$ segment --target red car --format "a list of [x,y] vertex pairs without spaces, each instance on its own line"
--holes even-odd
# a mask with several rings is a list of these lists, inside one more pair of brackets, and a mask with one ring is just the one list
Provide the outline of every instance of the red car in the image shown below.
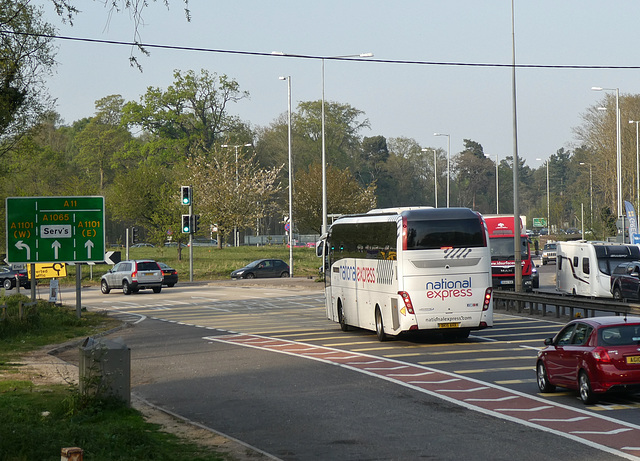
[[544,343],[546,347],[538,352],[536,371],[538,386],[541,392],[553,392],[559,386],[578,390],[581,400],[586,404],[594,404],[604,392],[615,391],[636,392],[640,391],[640,317],[620,316],[609,316],[578,319],[569,322],[555,337],[546,339]]

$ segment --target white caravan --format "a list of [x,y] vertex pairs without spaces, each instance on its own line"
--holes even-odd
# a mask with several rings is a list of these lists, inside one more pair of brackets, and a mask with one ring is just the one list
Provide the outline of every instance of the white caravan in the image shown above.
[[581,240],[579,241],[557,242],[556,288],[558,292],[591,297],[613,298],[610,289],[610,279],[614,268],[621,263],[627,261],[640,260],[640,248],[636,245]]

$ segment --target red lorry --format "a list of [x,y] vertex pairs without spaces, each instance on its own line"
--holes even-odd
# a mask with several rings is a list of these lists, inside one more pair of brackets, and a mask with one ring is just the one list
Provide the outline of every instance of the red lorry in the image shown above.
[[[514,232],[515,224],[513,215],[483,215],[488,229],[490,241],[493,288],[515,289],[515,271]],[[532,291],[532,264],[529,239],[526,234],[525,223],[522,216],[520,219],[521,227],[520,239],[521,245],[522,280],[522,289],[526,291]]]

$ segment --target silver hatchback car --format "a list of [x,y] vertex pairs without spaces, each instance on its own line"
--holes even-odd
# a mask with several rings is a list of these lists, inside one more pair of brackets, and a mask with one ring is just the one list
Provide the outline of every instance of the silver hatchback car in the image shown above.
[[126,260],[118,263],[105,274],[101,277],[101,290],[103,294],[108,294],[111,289],[122,288],[124,294],[127,295],[138,292],[141,289],[152,289],[154,293],[160,293],[162,288],[163,276],[162,271],[157,262],[152,260]]

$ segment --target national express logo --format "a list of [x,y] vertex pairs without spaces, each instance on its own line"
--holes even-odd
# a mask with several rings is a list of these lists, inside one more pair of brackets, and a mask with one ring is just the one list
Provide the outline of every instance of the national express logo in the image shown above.
[[377,267],[358,267],[357,265],[339,264],[339,270],[340,278],[344,281],[353,281],[364,284],[381,284],[388,285],[392,284],[394,270],[393,265],[393,261],[382,260],[378,262]]
[[434,282],[428,282],[426,285],[427,299],[440,299],[468,297],[473,295],[471,276],[467,279],[457,280],[449,280],[445,278]]

